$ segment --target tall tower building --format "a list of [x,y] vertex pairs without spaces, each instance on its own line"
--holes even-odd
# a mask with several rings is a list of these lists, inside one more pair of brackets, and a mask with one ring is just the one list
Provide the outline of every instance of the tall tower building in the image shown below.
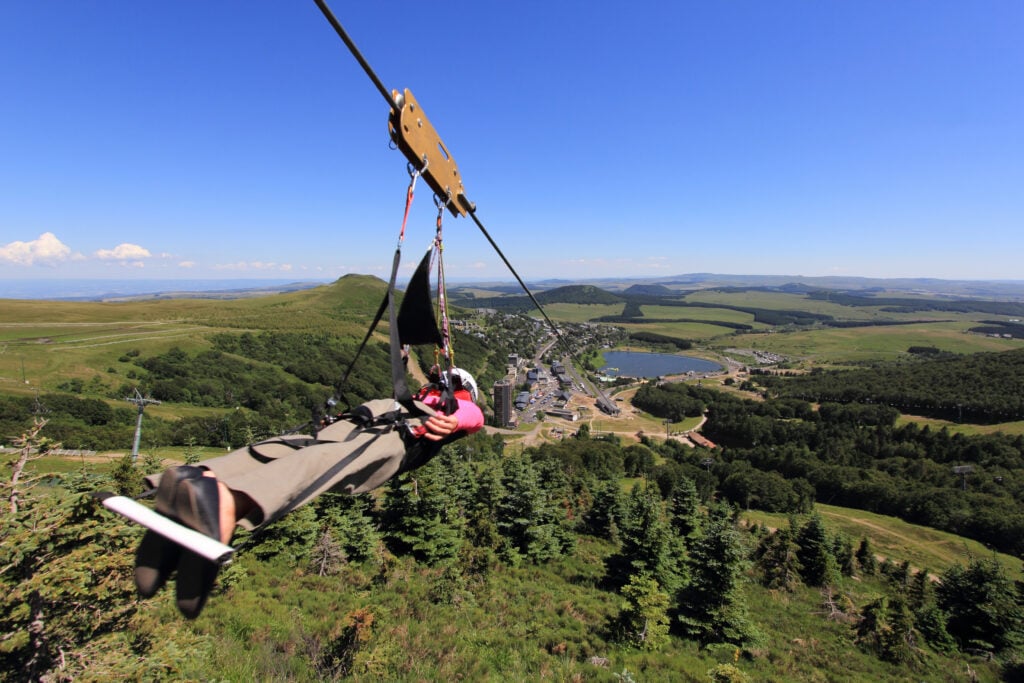
[[506,378],[497,382],[493,385],[494,399],[494,409],[497,426],[502,427],[506,427],[510,425],[512,421],[513,411],[513,393],[514,387],[512,381]]

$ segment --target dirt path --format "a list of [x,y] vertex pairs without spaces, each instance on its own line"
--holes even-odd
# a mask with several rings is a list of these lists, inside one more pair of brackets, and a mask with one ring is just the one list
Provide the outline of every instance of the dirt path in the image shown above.
[[932,543],[906,535],[874,523],[862,518],[844,516],[819,510],[819,514],[825,517],[830,517],[834,519],[843,519],[871,530],[878,535],[897,539],[903,544],[909,546],[927,547],[929,551],[952,564],[957,562],[958,557],[946,551],[941,542]]

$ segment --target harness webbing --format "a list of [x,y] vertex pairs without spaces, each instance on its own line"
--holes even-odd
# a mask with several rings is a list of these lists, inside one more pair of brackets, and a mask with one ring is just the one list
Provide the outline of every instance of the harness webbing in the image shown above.
[[[453,198],[449,195],[446,202],[442,207],[450,205],[462,207],[460,213],[469,215],[519,284],[530,300],[540,313],[569,356],[578,364],[579,359],[566,339],[500,249],[490,235],[477,215],[475,205],[462,194]],[[384,86],[380,79],[327,5],[326,0],[314,0],[322,13],[387,102],[392,112],[398,110],[400,106]],[[445,312],[442,317],[446,347],[446,351],[450,352],[450,340],[447,325],[447,316]],[[607,400],[600,388],[594,387],[599,396]],[[393,290],[394,273],[389,288],[389,299]],[[393,365],[396,351],[392,340],[392,349]],[[404,373],[400,384],[405,387]],[[449,357],[448,362],[453,363]],[[440,228],[438,234],[440,238]]]
[[[336,392],[340,393],[342,387],[346,386],[349,377],[363,351],[368,343],[385,312],[389,312],[389,338],[392,375],[393,395],[396,400],[409,401],[412,397],[406,381],[404,365],[401,355],[402,347],[399,330],[399,316],[395,302],[395,288],[407,223],[414,196],[414,188],[420,172],[410,167],[409,171],[411,177],[406,196],[406,202],[400,232],[393,259],[392,269],[385,297],[381,303],[369,328],[337,387]],[[314,418],[314,427],[319,422]]]
[[443,219],[446,203],[435,196],[435,203],[438,208],[438,215],[436,221],[436,231],[433,246],[433,252],[436,259],[436,279],[438,291],[437,296],[437,317],[440,322],[440,341],[435,348],[435,364],[440,365],[440,357],[443,353],[445,360],[445,367],[449,369],[455,366],[455,358],[453,338],[451,333],[444,266]]

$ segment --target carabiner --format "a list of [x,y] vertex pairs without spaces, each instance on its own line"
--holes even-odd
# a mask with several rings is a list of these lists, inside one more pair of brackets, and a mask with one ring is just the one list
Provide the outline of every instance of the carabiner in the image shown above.
[[429,160],[425,154],[422,158],[423,166],[417,169],[414,164],[410,161],[407,162],[407,171],[411,176],[416,175],[423,175],[428,167],[429,165]]
[[433,200],[436,207],[441,211],[446,208],[452,203],[452,199],[450,190],[447,190],[446,196],[443,200],[436,192],[433,196]]

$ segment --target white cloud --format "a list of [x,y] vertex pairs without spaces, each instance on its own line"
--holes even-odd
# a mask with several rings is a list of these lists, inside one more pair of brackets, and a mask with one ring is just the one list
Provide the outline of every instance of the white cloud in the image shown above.
[[103,249],[95,251],[95,256],[103,260],[127,260],[145,258],[151,257],[151,253],[146,249],[138,245],[127,243],[122,243],[111,250]]
[[64,244],[51,232],[45,232],[35,240],[29,242],[15,241],[0,248],[0,262],[7,262],[25,266],[40,265],[52,266],[67,259],[72,256],[70,248]]
[[194,268],[198,264],[194,261],[183,261],[178,263],[178,267],[188,269]]
[[667,269],[675,267],[667,257],[648,257],[645,263],[641,263],[642,266],[653,269]]

